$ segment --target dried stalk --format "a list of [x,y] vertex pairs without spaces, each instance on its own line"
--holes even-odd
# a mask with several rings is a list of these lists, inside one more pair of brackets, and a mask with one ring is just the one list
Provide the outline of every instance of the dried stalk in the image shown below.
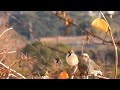
[[118,62],[118,56],[117,47],[114,40],[111,30],[111,28],[103,13],[100,11],[100,12],[104,19],[107,23],[108,25],[108,29],[112,42],[112,43],[114,47],[115,60],[115,66],[114,64],[115,69],[114,74],[114,78],[115,80],[117,76],[117,72]]
[[82,53],[84,53],[84,48],[85,50],[84,44],[84,40],[83,38],[82,49]]
[[103,76],[99,76],[99,75],[96,77],[103,79],[111,79]]
[[11,71],[9,71],[7,78],[8,79],[9,79]]
[[15,53],[17,51],[12,51],[8,52],[0,52],[0,54],[12,53]]
[[14,28],[11,28],[13,27],[9,28],[3,31],[1,35],[0,33],[0,39],[4,33]]
[[18,77],[13,74],[9,74],[9,77],[12,76],[16,78],[20,78]]
[[[9,79],[10,75],[17,77],[18,76],[16,76],[12,74],[9,73],[14,73],[19,76],[23,78],[24,79],[26,79],[23,75],[10,68],[11,67],[7,66],[1,62],[3,59],[3,57],[1,61],[0,60],[0,65],[1,65],[8,69],[9,71],[7,79]],[[9,28],[5,30],[0,34],[0,39],[2,37],[4,33],[14,28],[11,28],[13,27]],[[15,53],[17,51],[4,52],[5,51],[1,52],[0,53],[0,54],[11,53]]]
[[10,68],[8,67],[10,66],[7,66],[1,62],[0,61],[0,65],[1,65],[10,70],[11,72],[12,74],[12,72],[17,74],[19,76],[23,78],[24,79],[26,79],[23,75],[14,70]]
[[[76,72],[78,68],[78,66],[76,66],[73,72],[73,73],[77,73]],[[74,78],[74,74],[69,78],[72,79]]]

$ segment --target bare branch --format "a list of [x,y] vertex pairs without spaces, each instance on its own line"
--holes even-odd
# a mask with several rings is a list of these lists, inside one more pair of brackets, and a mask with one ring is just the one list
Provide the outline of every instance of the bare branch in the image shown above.
[[[102,41],[108,43],[112,43],[109,41],[107,41],[98,36],[97,36],[90,32],[86,30],[81,28],[79,25],[80,24],[78,24],[74,21],[70,23],[75,26],[81,31],[86,34],[89,34],[94,37]],[[52,12],[53,14],[57,16],[56,12]],[[64,20],[66,19],[62,18],[60,19]],[[58,17],[59,17],[59,16],[58,15]]]
[[10,70],[9,68],[9,66],[7,66],[1,62],[0,61],[0,65],[4,66],[5,68],[9,69],[11,72],[12,74],[12,72],[16,74],[24,79],[26,79],[23,75],[10,68]]
[[111,79],[103,76],[99,76],[99,75],[96,77],[103,79]]
[[4,54],[9,53],[10,54],[11,53],[15,53],[16,51],[4,52],[5,51],[1,52],[0,53],[0,54]]
[[0,39],[4,33],[14,28],[11,28],[13,27],[9,28],[3,31],[1,35],[0,33]]
[[100,11],[101,14],[107,23],[108,25],[108,29],[112,42],[112,43],[114,47],[115,60],[115,66],[114,64],[115,67],[114,78],[115,80],[117,76],[117,72],[118,62],[118,56],[117,47],[114,40],[112,33],[111,28],[103,13]]
[[[103,76],[97,75],[97,76],[93,76],[96,77],[100,79],[110,79],[110,78]],[[94,75],[86,75],[89,77],[90,77]]]
[[9,74],[9,77],[12,76],[19,79],[19,77],[18,77],[13,74]]
[[7,77],[8,80],[10,76],[10,72],[11,72],[10,70]]

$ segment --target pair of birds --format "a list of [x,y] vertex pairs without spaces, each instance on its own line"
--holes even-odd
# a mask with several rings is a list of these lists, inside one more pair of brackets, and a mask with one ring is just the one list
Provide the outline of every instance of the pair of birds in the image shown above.
[[[91,59],[90,58],[88,54],[87,53],[83,53],[80,55],[80,59],[79,60],[76,54],[75,54],[73,50],[70,50],[66,56],[66,60],[67,64],[71,67],[78,67],[78,71],[79,70],[81,75],[79,76],[84,76],[84,77],[88,75],[98,76],[96,75],[100,74],[98,75],[103,75],[101,70],[99,66]],[[61,62],[59,58],[55,58],[57,59],[53,60],[53,62],[51,66],[52,66],[52,67],[55,71],[59,70],[63,67]]]
[[80,73],[81,78],[86,78],[84,77],[88,78],[88,75],[97,76],[97,75],[101,75],[102,77],[103,74],[100,67],[91,59],[90,58],[88,54],[86,53],[82,53],[80,56],[79,61],[77,55],[75,54],[73,50],[70,50],[66,56],[66,62],[71,66],[75,66],[79,68],[77,69],[81,72]]

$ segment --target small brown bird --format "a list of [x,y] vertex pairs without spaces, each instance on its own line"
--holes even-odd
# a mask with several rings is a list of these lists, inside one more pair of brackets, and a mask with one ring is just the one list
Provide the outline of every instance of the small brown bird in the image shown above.
[[61,60],[59,58],[55,58],[55,60],[54,58],[51,64],[51,67],[54,72],[59,71],[61,70],[63,66]]
[[71,67],[76,66],[77,66],[79,61],[78,62],[78,57],[77,56],[74,52],[73,50],[70,50],[66,56],[66,61]]
[[88,54],[87,53],[83,53],[82,55],[81,53],[79,64],[78,63],[78,68],[81,74],[81,76],[84,75],[82,76],[87,75],[91,75],[95,76],[99,75],[103,75],[101,70],[99,66],[91,59],[90,58]]

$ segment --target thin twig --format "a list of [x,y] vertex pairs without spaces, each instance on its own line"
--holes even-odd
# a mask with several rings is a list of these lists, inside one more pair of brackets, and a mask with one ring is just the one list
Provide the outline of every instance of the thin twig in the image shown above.
[[13,27],[9,28],[3,31],[1,35],[0,33],[0,39],[4,33],[14,28],[11,28]]
[[9,79],[10,75],[10,71],[11,72],[10,70],[6,79]]
[[90,42],[95,44],[102,45],[113,46],[113,45],[107,43],[99,42],[94,41],[91,37]]
[[12,76],[19,79],[19,77],[18,77],[13,74],[9,74],[9,77]]
[[0,54],[11,53],[15,53],[17,51],[12,51],[8,52],[0,52]]
[[2,40],[14,34],[14,33],[7,35],[2,38],[0,38],[0,40]]
[[0,61],[1,63],[6,57],[5,53]]
[[[97,75],[97,76],[93,76],[96,77],[102,79],[110,79],[110,78],[103,76]],[[88,77],[92,77],[93,75],[87,75]]]
[[85,50],[84,43],[84,39],[83,37],[82,49],[82,53],[84,53],[84,48]]
[[100,11],[100,12],[104,19],[107,23],[108,25],[108,29],[112,42],[112,43],[114,47],[115,60],[115,66],[114,64],[115,69],[114,74],[114,78],[115,80],[117,76],[117,72],[118,62],[118,56],[117,47],[114,40],[112,33],[111,28],[103,13]]
[[16,74],[24,79],[26,79],[23,75],[10,68],[10,69],[9,68],[9,66],[7,66],[1,62],[0,61],[0,65],[4,66],[5,68],[9,69],[10,71],[16,73]]
[[[78,66],[76,66],[73,72],[73,73],[77,73],[76,72],[78,68]],[[70,79],[73,79],[74,78],[74,74],[73,74]]]
[[97,75],[99,76],[96,77],[103,79],[110,79],[110,78],[102,76]]

